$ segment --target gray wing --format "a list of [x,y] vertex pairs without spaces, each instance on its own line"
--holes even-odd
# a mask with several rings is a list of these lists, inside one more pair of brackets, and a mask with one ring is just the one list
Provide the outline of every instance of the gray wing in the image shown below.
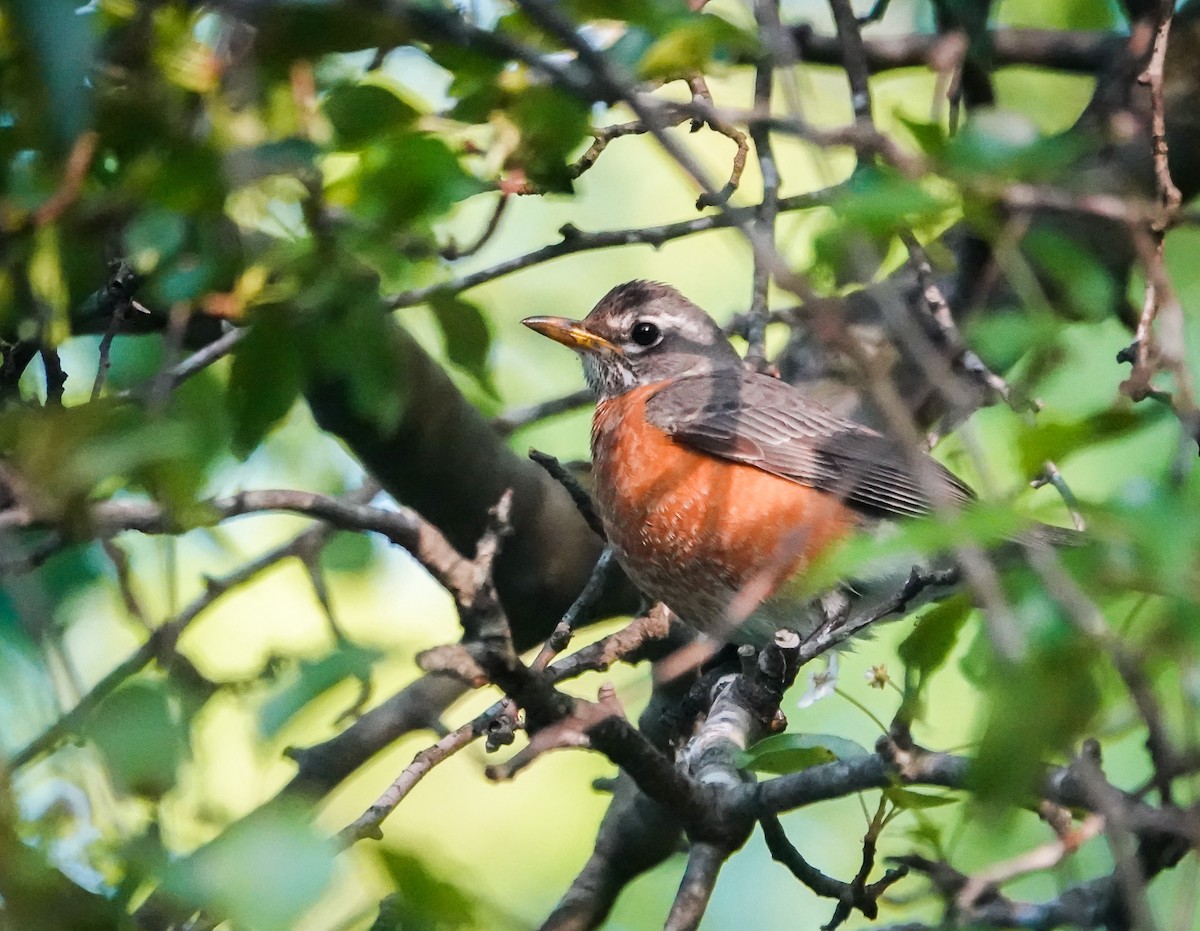
[[827,491],[866,512],[891,516],[922,516],[932,512],[935,498],[928,493],[931,486],[937,489],[936,497],[962,503],[975,497],[969,487],[933,459],[923,455],[916,462],[898,443],[864,426],[841,418],[803,397],[796,389],[777,379],[745,371],[686,377],[673,381],[649,399],[646,410],[647,421],[668,433],[674,440],[719,457],[749,465],[809,487]]

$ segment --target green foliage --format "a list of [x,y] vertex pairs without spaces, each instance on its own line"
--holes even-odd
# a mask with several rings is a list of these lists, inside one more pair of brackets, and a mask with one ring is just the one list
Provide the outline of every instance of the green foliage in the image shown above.
[[177,899],[196,909],[211,909],[229,917],[232,923],[262,931],[286,931],[320,897],[332,875],[335,848],[308,823],[308,813],[303,803],[275,803],[260,809],[235,823],[209,844],[187,858],[170,864],[163,885]]
[[571,189],[571,181],[566,162],[567,158],[583,140],[589,127],[589,110],[585,103],[561,90],[543,85],[533,85],[513,96],[509,103],[509,114],[520,132],[520,142],[514,154],[514,161],[523,168],[530,181],[547,191],[566,192]]
[[909,721],[916,716],[922,691],[932,674],[942,667],[956,644],[963,627],[970,615],[972,607],[969,599],[963,595],[956,595],[924,611],[917,619],[914,629],[897,648],[897,655],[905,666],[904,704],[899,716]]
[[700,16],[680,17],[677,23],[664,30],[642,55],[638,66],[641,77],[668,80],[684,78],[692,74],[708,70],[714,62],[730,60],[739,56],[750,56],[756,51],[757,43],[755,39],[718,16],[705,14]]
[[184,758],[186,746],[176,714],[172,708],[168,692],[160,680],[137,680],[124,685],[105,699],[87,721],[85,735],[103,756],[108,770],[120,790],[158,800],[175,785],[177,771]]
[[471,895],[459,886],[435,875],[419,857],[399,850],[385,849],[381,854],[382,863],[399,891],[382,903],[376,922],[372,926],[372,931],[444,931],[475,926],[478,919],[477,908]]
[[[306,395],[337,394],[356,430],[391,437],[404,414],[429,408],[395,328],[432,322],[441,353],[484,415],[549,393],[511,334],[515,291],[556,314],[583,310],[593,289],[639,273],[674,280],[720,314],[739,307],[713,233],[664,248],[650,271],[622,264],[566,265],[558,282],[529,271],[462,296],[438,285],[544,244],[566,220],[589,230],[647,224],[639,208],[676,182],[647,139],[620,141],[635,168],[591,201],[573,201],[571,164],[599,124],[633,118],[580,92],[587,63],[517,8],[482,6],[472,19],[452,3],[258,3],[251,23],[210,5],[179,2],[13,0],[0,11],[0,349],[58,349],[68,378],[61,406],[46,398],[41,360],[0,379],[0,725],[22,743],[51,721],[51,698],[100,679],[145,631],[128,621],[127,601],[140,601],[148,618],[171,617],[203,590],[203,575],[243,563],[301,523],[295,516],[229,522],[164,545],[123,534],[131,578],[96,541],[95,502],[163,508],[179,529],[212,522],[198,500],[248,487],[347,488],[353,466],[296,408]],[[930,238],[961,217],[967,232],[990,242],[1008,306],[979,308],[962,325],[972,350],[1025,394],[1068,376],[1085,402],[1007,417],[1002,442],[985,416],[969,425],[997,455],[980,489],[1016,490],[1052,459],[1079,485],[1091,541],[1054,559],[1145,664],[1166,695],[1168,730],[1193,716],[1200,556],[1200,482],[1186,457],[1146,451],[1176,427],[1168,405],[1114,403],[1121,372],[1059,371],[1086,343],[1108,360],[1132,338],[1108,319],[1137,303],[1091,216],[1025,215],[1003,204],[1011,185],[1053,185],[1068,194],[1104,186],[1097,165],[1128,143],[1117,120],[1099,142],[1083,131],[1040,132],[1073,119],[1062,101],[1013,101],[1020,109],[969,112],[953,134],[940,116],[912,122],[903,113],[928,113],[928,78],[907,74],[877,81],[876,119],[903,121],[921,157],[902,172],[868,156],[840,185],[840,154],[826,167],[834,196],[807,227],[781,217],[778,242],[795,271],[821,290],[861,287],[901,256],[900,231]],[[277,758],[281,736],[318,744],[334,723],[308,711],[360,680],[389,695],[413,674],[410,655],[330,639],[307,587],[297,596],[280,571],[224,602],[145,671],[93,707],[76,735],[91,751],[63,753],[44,768],[98,796],[73,819],[104,828],[104,837],[71,855],[103,878],[105,899],[67,881],[7,823],[44,771],[31,766],[0,786],[0,860],[31,868],[25,886],[6,871],[0,924],[34,928],[43,914],[77,928],[98,909],[92,927],[116,927],[149,896],[243,929],[314,928],[327,916],[335,851],[309,802],[258,804],[294,771]],[[930,747],[970,745],[976,789],[992,804],[1027,804],[1044,762],[1064,760],[1095,732],[1142,737],[1143,726],[1105,656],[1035,571],[1003,573],[1017,655],[1002,659],[967,598],[948,601],[860,649],[897,649],[906,671],[899,723],[919,722]],[[554,8],[574,18],[620,76],[666,82],[704,73],[721,110],[747,108],[758,39],[716,12],[692,12],[685,0],[564,0]],[[354,874],[358,924],[382,898],[376,929],[498,927],[497,907],[482,908],[475,876],[439,877],[423,838],[470,834],[484,862],[495,849],[463,799],[440,796],[432,821],[403,834],[414,853],[379,848],[379,869]],[[809,591],[907,573],[914,560],[967,543],[1003,547],[1030,525],[1009,502],[909,524],[891,537],[853,540],[803,576]],[[775,734],[741,755],[739,766],[772,776],[865,757],[869,751],[847,735]],[[376,546],[366,535],[341,532],[317,554],[355,634],[383,611],[365,589]],[[882,793],[910,830],[881,856],[915,843],[949,857],[957,797],[892,785]],[[1107,29],[1119,20],[1116,3],[1007,1],[992,21]],[[477,235],[475,195],[530,189],[563,197],[512,199],[499,233],[478,255],[449,260],[443,244]],[[228,324],[249,328],[232,355],[170,390],[170,369]],[[942,3],[966,25],[972,61],[988,60],[987,3]],[[813,183],[811,155],[775,134],[785,194]],[[394,773],[388,764],[345,786],[329,814],[370,803]],[[1187,231],[1173,232],[1168,257],[1185,309],[1196,302]],[[103,392],[92,401],[98,346],[118,303],[124,307]],[[715,177],[727,168],[729,141],[701,132],[685,140]],[[428,628],[375,626],[362,644],[443,637],[438,616]],[[421,288],[427,310],[392,311],[386,292]],[[828,126],[834,107],[805,99],[805,120]],[[571,423],[554,425],[556,448],[587,442]],[[116,294],[107,287],[117,258],[137,271]],[[1016,492],[1017,504],[1046,508],[1049,492]],[[460,479],[450,475],[426,499],[456,494]],[[543,809],[574,804],[557,785]],[[686,92],[675,86],[648,90],[666,101]],[[41,564],[15,575],[8,556]],[[537,59],[573,78],[562,88]],[[664,199],[662,222],[688,217],[680,213]],[[756,188],[753,155],[741,199]],[[944,735],[977,711],[977,727]],[[1172,170],[1190,150],[1172,141]],[[505,853],[534,856],[504,836]],[[970,640],[960,670],[950,660]]]
[[301,661],[291,673],[278,683],[264,703],[259,716],[259,730],[264,737],[274,737],[309,703],[335,686],[349,678],[365,681],[369,680],[372,664],[381,656],[377,651],[344,643],[338,645],[333,651],[313,660]]
[[497,396],[488,365],[488,355],[491,337],[487,323],[479,307],[455,295],[441,293],[432,298],[430,305],[443,334],[447,358],[468,373],[489,395]]
[[334,258],[334,264],[313,266],[296,279],[294,299],[287,305],[267,305],[253,309],[251,333],[240,343],[235,352],[228,397],[233,426],[233,449],[241,457],[251,454],[268,430],[289,411],[303,389],[311,385],[336,382],[344,386],[355,412],[368,421],[384,425],[395,423],[404,405],[402,360],[374,276],[348,257]]
[[143,489],[179,512],[181,519],[186,519],[187,506],[192,503],[214,453],[204,424],[178,416],[171,408],[159,415],[118,401],[100,401],[76,407],[16,408],[0,413],[0,451],[32,482],[39,511],[48,519],[59,520],[81,533],[87,532],[87,511],[81,506],[96,493],[111,494],[125,488]]
[[855,760],[869,756],[869,751],[853,741],[831,734],[813,734],[785,733],[767,737],[739,755],[737,762],[739,767],[765,773],[780,775],[800,771],[816,765],[842,760]]

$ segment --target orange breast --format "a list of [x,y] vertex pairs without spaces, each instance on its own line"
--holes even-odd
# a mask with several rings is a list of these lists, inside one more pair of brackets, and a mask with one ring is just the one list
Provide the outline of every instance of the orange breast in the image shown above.
[[745,589],[756,603],[771,596],[780,585],[850,531],[857,523],[856,513],[833,496],[745,465],[702,453],[675,441],[644,419],[645,402],[661,385],[648,385],[601,403],[594,414],[592,441],[596,504],[618,557],[635,582],[652,597],[662,600],[698,629],[722,630],[730,601]]

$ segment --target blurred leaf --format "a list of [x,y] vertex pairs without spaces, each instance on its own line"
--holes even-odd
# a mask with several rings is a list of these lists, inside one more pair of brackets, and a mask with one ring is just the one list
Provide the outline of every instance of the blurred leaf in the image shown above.
[[502,58],[459,46],[436,42],[430,46],[429,56],[452,76],[447,95],[456,101],[447,115],[453,119],[468,123],[485,123],[492,111],[501,107],[505,96],[499,78],[506,65]]
[[420,859],[409,853],[384,846],[380,858],[398,892],[382,902],[379,916],[372,927],[373,931],[446,931],[475,926],[478,919],[476,901],[463,888],[434,874]]
[[391,89],[373,82],[335,88],[324,99],[323,108],[333,127],[339,148],[359,148],[392,131],[410,128],[420,114],[416,109]]
[[183,246],[187,235],[186,219],[177,212],[164,208],[151,207],[136,216],[124,230],[125,255],[129,263],[141,274],[153,272],[164,260],[173,258]]
[[566,159],[587,136],[590,123],[589,109],[583,101],[557,88],[545,85],[533,85],[516,95],[507,108],[509,115],[520,131],[520,141],[513,156],[515,162],[523,168],[530,181],[546,190],[564,192],[572,188]]
[[217,838],[188,857],[171,864],[164,878],[164,888],[191,908],[209,910],[229,920],[234,926],[263,931],[289,931],[306,911],[320,899],[332,876],[336,847],[310,824],[311,812],[303,801],[284,798],[265,805],[225,829]]
[[901,114],[896,117],[909,131],[920,148],[925,154],[938,158],[942,156],[945,151],[950,138],[942,124],[935,122],[927,122],[911,119]]
[[855,742],[835,735],[784,733],[768,737],[747,750],[737,755],[737,764],[739,768],[782,775],[838,760],[856,760],[870,755],[868,751]]
[[679,22],[652,44],[640,61],[639,76],[649,79],[673,80],[709,70],[712,61],[729,60],[752,55],[758,47],[754,38],[720,17],[710,14],[682,17]]
[[1096,256],[1063,233],[1045,227],[1033,228],[1021,245],[1040,271],[1050,282],[1053,290],[1064,297],[1065,301],[1056,302],[1056,307],[1065,306],[1068,312],[1082,319],[1096,320],[1110,316],[1114,309],[1116,297],[1116,285],[1111,274]]
[[245,458],[256,448],[271,427],[286,415],[298,397],[303,384],[302,351],[295,328],[288,319],[286,311],[279,307],[261,307],[254,311],[250,332],[235,348],[227,398],[233,425],[232,448],[236,455]]
[[1027,312],[1014,309],[1006,311],[999,309],[984,315],[978,315],[967,322],[966,333],[969,344],[973,346],[985,363],[995,371],[1004,373],[1014,365],[1027,353],[1033,351],[1052,352],[1057,346],[1061,331],[1058,320],[1048,312]]
[[230,187],[242,187],[268,177],[284,174],[294,175],[312,172],[320,150],[312,141],[302,137],[292,137],[231,151],[226,154],[225,169],[230,179]]
[[[697,17],[689,8],[686,0],[566,0],[562,5],[576,21],[583,22],[590,20],[614,20],[639,26],[646,30],[661,31],[677,22]],[[714,18],[705,14],[704,18]]]
[[59,142],[65,146],[87,128],[91,120],[91,98],[89,72],[92,67],[96,40],[94,15],[82,16],[76,12],[78,5],[71,0],[13,0],[13,11],[15,23],[36,64],[48,98],[53,103],[43,111],[53,125]]
[[1027,475],[1038,475],[1047,460],[1061,461],[1070,455],[1092,444],[1098,444],[1124,437],[1168,415],[1165,407],[1158,410],[1123,406],[1110,408],[1087,418],[1071,421],[1057,421],[1041,418],[1022,425],[1018,440],[1021,472]]
[[180,727],[161,680],[137,679],[121,687],[101,702],[84,727],[84,735],[94,743],[104,758],[110,775],[121,790],[158,800],[175,785],[177,770],[184,757],[185,745]]
[[404,19],[388,11],[359,5],[349,9],[335,3],[303,2],[276,5],[257,25],[255,47],[265,64],[280,73],[285,73],[291,63],[298,60],[312,60],[331,53],[400,46],[414,38]]
[[969,597],[958,595],[936,605],[927,610],[919,617],[911,634],[899,646],[896,652],[908,671],[926,677],[944,664],[957,641],[958,635],[970,614],[972,607]]
[[[988,697],[987,720],[972,770],[972,784],[982,800],[997,804],[1024,805],[1031,798],[1045,763],[1068,755],[1083,736],[1099,710],[1101,697],[1093,666],[1097,656],[1095,648],[1086,642],[1057,614],[1056,605],[1039,589],[1025,588],[1026,597],[1013,606],[1026,633],[1027,653],[1020,663],[1006,662],[996,657],[988,644],[981,642],[975,651]],[[1006,577],[1006,586],[1014,586]]]
[[273,738],[297,714],[313,700],[348,678],[364,680],[370,676],[372,665],[381,655],[378,651],[350,644],[339,644],[331,652],[316,660],[304,660],[299,663],[293,673],[277,686],[265,702],[259,714],[259,733],[266,738]]
[[331,203],[340,203],[371,222],[390,230],[402,228],[438,217],[459,201],[486,189],[485,185],[464,170],[453,152],[440,138],[416,133],[394,133],[377,141],[362,151],[359,169],[331,183],[326,191]]
[[379,294],[377,277],[345,257],[337,266],[318,269],[318,279],[309,283],[297,298],[305,317],[304,343],[308,348],[305,362],[311,377],[343,383],[348,393],[351,406],[356,414],[386,430],[398,421],[406,399],[404,391],[404,364],[387,310]]
[[976,113],[957,135],[948,141],[944,154],[945,165],[951,174],[963,177],[970,186],[973,175],[986,174],[1012,180],[1050,183],[1069,179],[1069,171],[1091,144],[1082,134],[1065,133],[1048,137],[1042,136],[1035,123],[1025,114],[1010,110],[987,110]]
[[469,374],[491,397],[498,397],[488,364],[491,337],[486,320],[478,306],[448,292],[440,292],[431,299],[430,305],[444,337],[446,352],[450,360]]
[[806,572],[803,579],[803,591],[816,593],[850,578],[872,578],[898,572],[908,573],[909,568],[927,556],[946,552],[965,542],[985,544],[1012,539],[1030,522],[1007,506],[978,502],[954,516],[902,521],[892,533],[882,537],[859,535],[851,538],[814,563]]
[[17,408],[0,414],[0,446],[36,496],[37,511],[45,517],[66,522],[68,532],[86,532],[87,511],[83,503],[96,492],[112,493],[126,487],[144,489],[169,508],[184,508],[193,501],[205,472],[217,450],[206,445],[207,432],[203,427],[165,413],[157,417],[134,403],[104,400],[76,407],[35,409]]
[[57,346],[69,336],[68,312],[70,303],[70,294],[64,277],[59,248],[58,229],[53,225],[37,228],[34,239],[34,249],[28,268],[29,283],[34,296],[50,310],[52,322],[44,338],[51,346]]
[[339,530],[321,550],[321,565],[330,571],[352,573],[361,572],[370,566],[375,554],[375,548],[369,536],[364,533]]

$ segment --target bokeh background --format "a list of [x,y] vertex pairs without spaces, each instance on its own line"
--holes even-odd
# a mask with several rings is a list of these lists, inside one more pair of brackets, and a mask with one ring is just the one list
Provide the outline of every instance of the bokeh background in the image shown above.
[[[313,842],[352,821],[432,737],[423,731],[404,738],[365,766],[322,805],[313,830],[282,824],[273,844],[242,852],[213,874],[249,924],[276,920],[246,904],[299,890],[320,896],[292,925],[305,931],[370,928],[380,900],[397,888],[414,909],[414,927],[532,928],[547,914],[587,856],[607,800],[591,783],[615,772],[603,757],[583,752],[554,753],[504,785],[483,777],[490,759],[477,744],[437,768],[385,823],[383,842],[364,841],[329,864]],[[313,682],[337,641],[304,568],[289,561],[223,599],[191,627],[179,647],[211,681],[243,684],[219,691],[195,716],[175,784],[156,807],[113,788],[92,744],[71,744],[13,775],[26,836],[87,889],[119,883],[127,841],[156,825],[168,850],[183,854],[203,844],[277,792],[296,769],[281,751],[320,742],[344,726],[339,717],[357,701],[361,683],[349,676],[314,697]],[[719,230],[652,247],[617,248],[570,256],[487,283],[468,295],[485,313],[494,396],[447,359],[443,334],[430,309],[410,307],[395,314],[481,408],[491,414],[568,393],[582,384],[576,359],[518,326],[527,314],[583,315],[611,285],[637,277],[670,282],[722,320],[745,310],[750,292],[751,252],[737,232]],[[32,573],[4,580],[4,636],[0,638],[0,751],[11,753],[38,734],[140,643],[145,634],[130,618],[105,557],[95,545],[68,549]],[[369,655],[372,696],[383,697],[418,675],[414,654],[459,636],[451,599],[405,553],[378,540],[342,533],[323,555],[335,618],[346,638]],[[554,241],[565,222],[588,231],[654,225],[694,215],[695,187],[647,137],[615,141],[570,195],[515,197],[496,236],[477,254],[447,267],[421,267],[405,286],[480,269]],[[121,536],[142,603],[150,619],[167,618],[202,590],[206,576],[227,572],[299,531],[302,519],[254,515],[175,537]],[[297,403],[244,462],[222,447],[205,466],[201,496],[269,486],[336,492],[360,482],[360,468],[340,444],[317,428],[305,404]],[[726,866],[703,927],[789,929],[822,924],[832,907],[786,877],[757,836]],[[1124,371],[1111,360],[1131,338],[1122,324],[1107,318],[1074,323],[1057,332],[1062,363],[1035,383],[1043,421],[1074,422],[1113,406]],[[891,662],[907,621],[840,655],[839,694],[799,708],[803,681],[784,705],[794,731],[835,734],[871,747],[900,701],[894,690],[869,688],[867,670]],[[1023,416],[1001,406],[981,411],[935,453],[986,493],[1050,521],[1064,521],[1054,489],[1029,490],[1017,444]],[[910,811],[889,827],[880,850],[897,854],[936,834],[964,871],[1016,854],[1046,839],[1034,815],[991,816],[965,803]],[[1175,421],[1163,417],[1058,463],[1076,495],[1084,502],[1136,497],[1162,479],[1178,444]],[[1056,134],[1072,125],[1091,96],[1091,78],[1006,67],[995,75],[998,103],[1014,133]],[[806,855],[831,875],[853,875],[865,819],[861,800],[849,799],[790,813],[783,822]],[[971,649],[968,635],[931,689],[916,738],[941,748],[965,750],[977,739],[982,718],[974,687],[957,669]],[[997,25],[1112,30],[1124,28],[1117,5],[1102,0],[1003,0],[994,11]],[[935,77],[923,68],[874,78],[875,114],[881,128],[907,140],[904,120],[927,121],[934,105]],[[448,105],[448,72],[417,51],[403,49],[387,56],[379,77],[422,112],[436,114]],[[294,190],[262,184],[227,199],[228,214],[285,242],[302,228]],[[679,858],[633,883],[606,927],[626,931],[658,927],[683,867]],[[776,144],[785,194],[817,189],[847,176],[854,159],[782,137]],[[833,67],[801,66],[789,78],[808,118],[818,125],[844,125],[851,117],[844,73]],[[590,411],[586,407],[514,432],[513,449],[536,447],[565,459],[586,459]],[[1108,775],[1117,784],[1134,784],[1146,774],[1135,720],[1110,714],[1098,721]],[[108,390],[133,389],[159,368],[164,354],[161,338],[117,337]],[[814,238],[837,219],[823,208],[784,216],[779,225],[780,250],[800,269],[812,264]],[[1060,869],[1015,883],[1013,895],[1038,898],[1109,865],[1103,844],[1091,844]],[[1168,263],[1184,307],[1200,306],[1197,232],[1181,228],[1168,238]],[[100,337],[71,337],[61,345],[68,407],[87,400]],[[229,416],[219,398],[230,376],[227,359],[186,386],[192,411],[220,436]],[[439,238],[470,242],[490,216],[495,194],[480,194],[461,203],[436,227]],[[717,134],[676,131],[717,179],[726,174],[734,146]],[[876,35],[932,29],[932,13],[920,0],[895,0]],[[750,70],[731,68],[709,80],[717,104],[747,106],[753,93]],[[632,714],[650,693],[647,669],[619,667],[607,674]],[[935,914],[904,882],[890,894],[886,920]],[[783,17],[831,33],[827,8],[816,0],[789,0]],[[1155,900],[1170,903],[1196,887],[1195,862],[1158,881]],[[466,697],[444,715],[453,728],[493,701],[491,693]],[[713,0],[707,11],[752,26],[751,11],[732,0]],[[762,187],[752,158],[734,203],[754,204]],[[31,396],[45,391],[41,371],[32,365],[21,387]],[[593,674],[567,687],[591,698],[602,679]],[[989,473],[981,475],[964,444],[984,449]],[[598,124],[630,118],[619,109],[592,113]],[[1178,673],[1174,685],[1194,698],[1200,684]],[[336,67],[362,70],[369,56],[349,55]],[[613,630],[620,619],[586,630],[583,641]],[[203,24],[176,10],[194,36],[203,39]],[[1200,351],[1191,327],[1188,357]]]

